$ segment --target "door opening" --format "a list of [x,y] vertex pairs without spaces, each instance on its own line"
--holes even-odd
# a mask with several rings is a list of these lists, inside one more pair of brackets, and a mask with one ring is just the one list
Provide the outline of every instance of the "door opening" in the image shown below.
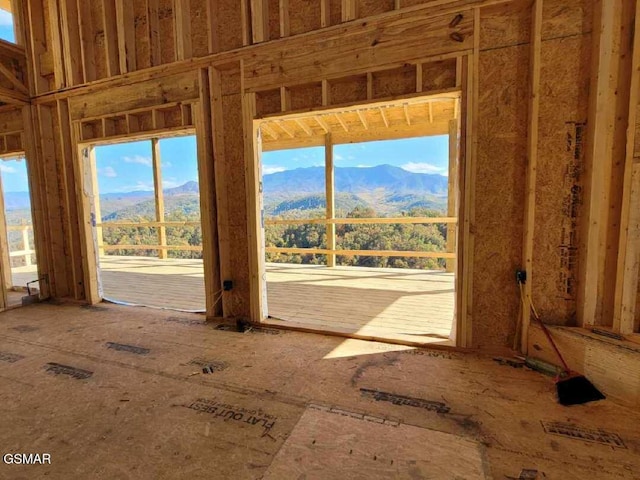
[[261,143],[262,199],[265,231],[263,252],[267,274],[267,294],[268,322],[353,336],[411,343],[455,345],[458,193],[459,96],[445,96],[358,107],[328,113],[298,114],[260,121]]
[[98,256],[99,281],[102,298],[111,302],[195,312],[205,312],[205,299],[201,225],[196,143],[195,135],[162,137],[124,143],[94,146],[90,149],[89,160],[93,188],[92,211],[96,220],[93,230]]

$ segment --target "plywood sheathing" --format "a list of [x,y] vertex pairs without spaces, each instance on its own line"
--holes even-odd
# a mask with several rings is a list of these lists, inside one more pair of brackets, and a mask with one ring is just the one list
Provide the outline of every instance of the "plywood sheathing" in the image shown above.
[[375,72],[372,75],[372,98],[386,98],[398,96],[414,91],[416,87],[416,68],[412,64],[398,68]]
[[511,344],[519,311],[519,292],[514,280],[514,273],[521,263],[525,183],[528,99],[530,8],[519,5],[508,9],[503,8],[489,9],[481,15],[480,46],[480,85],[478,137],[478,155],[476,169],[475,208],[475,235],[473,293],[474,324],[474,337],[480,345]]
[[582,208],[584,183],[586,124],[588,115],[591,55],[591,10],[584,6],[591,2],[580,2],[565,9],[558,0],[544,1],[542,32],[541,61],[540,116],[536,194],[536,216],[534,234],[533,271],[533,301],[544,321],[566,325],[575,323],[578,274],[578,252],[581,247],[580,231],[584,213]]
[[356,0],[358,4],[357,10],[359,17],[363,18],[374,15],[387,12],[393,10],[395,7],[395,0]]
[[149,11],[147,7],[147,0],[132,0],[133,6],[135,37],[136,41],[134,46],[135,50],[137,69],[143,69],[152,66],[151,59],[151,37],[149,21]]
[[[103,20],[104,16],[103,1],[94,1],[92,2],[86,2],[90,5],[90,9],[86,8],[82,8],[81,13],[81,17],[82,23],[86,23],[88,37],[93,44],[93,51],[92,53],[94,60],[90,58],[85,58],[85,62],[95,61],[95,80],[108,77],[107,56],[107,51],[105,41],[106,40]],[[84,14],[89,13],[88,17]]]
[[[157,30],[152,30],[152,43],[156,43],[159,50],[159,63],[153,64],[162,64],[171,63],[175,61],[177,57],[176,46],[175,28],[176,16],[174,10],[174,0],[157,0],[157,20],[152,24],[157,26]],[[190,12],[184,12],[188,17]],[[189,2],[192,3],[200,3],[198,2]]]
[[207,6],[206,2],[191,1],[190,4],[191,34],[192,52],[194,57],[199,57],[207,55],[209,52],[209,20],[207,12]]
[[290,109],[294,111],[297,110],[316,109],[322,106],[322,88],[320,82],[316,82],[308,84],[292,87],[289,89],[290,101]]
[[456,58],[449,59],[421,64],[422,72],[422,83],[421,87],[423,92],[442,90],[455,87],[456,85],[456,76],[457,72],[456,67]]
[[213,47],[212,52],[222,52],[243,46],[243,24],[241,2],[234,0],[222,0],[212,4],[211,8],[213,15],[216,20],[215,25],[215,30],[211,32],[213,39]]
[[[69,478],[80,475],[104,480],[116,477],[123,471],[145,472],[157,478],[187,471],[192,478],[211,478],[213,471],[222,478],[254,479],[266,473],[277,453],[300,424],[300,419],[309,411],[374,425],[372,433],[385,423],[391,429],[401,425],[442,435],[454,435],[478,445],[485,453],[487,478],[517,478],[523,468],[537,469],[539,478],[563,478],[632,479],[639,468],[638,413],[606,401],[569,409],[556,404],[553,380],[530,371],[499,364],[488,357],[425,350],[297,333],[239,333],[216,330],[199,316],[109,305],[90,308],[60,305],[40,305],[4,313],[0,331],[3,353],[14,354],[15,362],[0,362],[3,379],[0,394],[6,418],[0,437],[3,444],[24,444],[46,435],[52,457],[66,460],[47,467],[51,477]],[[389,478],[390,450],[365,452],[358,460],[366,469],[379,464],[384,474],[377,478]],[[45,370],[51,361],[92,372],[91,378],[79,380]],[[422,408],[364,395],[361,388],[418,399]],[[596,434],[589,439],[553,433],[553,422],[573,424],[573,431]],[[149,349],[145,355],[108,348],[107,341]],[[251,422],[258,412],[276,417],[270,429]],[[411,465],[396,461],[397,477],[410,478]],[[318,436],[305,443],[306,450],[320,449],[324,443]],[[202,375],[202,365],[215,362],[221,368],[212,374]],[[14,466],[14,476],[29,476],[30,467]],[[208,405],[198,398],[218,403],[218,410],[200,411]],[[225,420],[221,411],[245,414]],[[48,419],[39,423],[34,411]],[[459,465],[466,457],[451,462]],[[361,452],[355,446],[352,456]]]
[[289,6],[289,14],[290,34],[294,35],[320,29],[321,27],[321,15],[320,2],[311,0],[288,0]]
[[[266,0],[268,5],[268,39],[271,40],[280,38],[282,36],[289,36],[286,34],[281,36],[281,30],[282,28],[286,29],[288,18],[288,10],[281,12],[280,6],[283,2],[283,7],[285,7],[286,1],[282,2],[279,0]],[[284,15],[280,14],[284,13]]]
[[220,260],[220,268],[222,279],[232,280],[234,285],[233,290],[224,294],[222,301],[224,316],[240,317],[249,315],[249,278],[247,228],[247,210],[245,192],[244,144],[242,107],[242,101],[240,91],[240,65],[232,64],[213,72],[212,87],[212,94],[215,132],[214,145],[216,176],[216,186],[219,212],[218,225]]
[[330,25],[336,25],[341,23],[341,14],[342,0],[327,0],[329,7],[329,15]]

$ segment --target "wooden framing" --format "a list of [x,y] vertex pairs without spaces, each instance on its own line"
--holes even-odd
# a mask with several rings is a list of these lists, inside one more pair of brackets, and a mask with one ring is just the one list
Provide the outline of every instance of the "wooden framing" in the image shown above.
[[102,215],[101,210],[97,163],[95,156],[95,152],[93,148],[91,148],[89,154],[89,160],[86,166],[90,170],[93,208],[93,212],[95,216],[95,226],[96,230],[95,237],[99,256],[104,255],[105,248],[104,247],[104,243],[102,223]]
[[[443,258],[450,262],[457,257],[463,261],[456,262],[457,268],[465,264],[465,258],[459,257],[463,243],[459,243],[456,251],[434,252],[367,250],[353,250],[335,249],[335,225],[354,223],[439,223],[458,224],[456,216],[440,218],[335,219],[333,209],[333,184],[334,180],[333,153],[334,135],[340,135],[345,142],[354,141],[355,133],[351,127],[344,128],[343,122],[338,121],[335,126],[330,126],[322,118],[341,117],[346,110],[336,107],[326,107],[309,112],[297,112],[271,116],[256,120],[256,93],[246,93],[244,97],[245,155],[248,182],[249,228],[249,245],[251,280],[251,321],[262,322],[266,317],[266,284],[260,272],[264,270],[264,253],[309,254],[327,255],[327,266],[335,266],[335,255],[361,255],[433,258]],[[308,136],[311,119],[324,131],[326,189],[326,219],[272,220],[261,221],[262,215],[260,187],[260,153],[271,141],[262,140],[260,132],[265,131],[273,141],[273,145],[295,145],[295,137],[283,140],[275,132],[275,124],[281,127],[282,121],[293,126],[307,125],[307,129],[300,127],[300,135],[308,135],[296,145],[309,146],[315,136]],[[308,223],[325,224],[327,228],[327,248],[294,248],[264,247],[263,239],[264,224],[303,224]],[[443,133],[454,136],[453,144],[458,144],[458,120],[452,118],[456,103],[460,97],[460,92],[452,89],[437,95],[400,99],[396,102],[404,103],[399,109],[402,124],[407,126],[405,105],[418,105],[428,118],[430,109],[424,107],[425,103],[445,100],[451,104]],[[370,134],[372,139],[379,139],[382,132],[390,127],[390,118],[382,119],[380,127],[372,128],[363,111],[380,116],[379,112],[383,109],[388,112],[395,106],[395,102],[382,102],[370,101],[350,110],[354,116]],[[463,310],[458,309],[456,332],[460,332],[456,338],[457,346],[469,346],[471,342],[471,326],[466,315],[462,314]],[[470,295],[469,286],[471,282],[461,282],[467,290],[458,292],[459,299],[464,295]],[[254,132],[255,142],[250,142],[246,135],[249,130]],[[473,98],[474,90],[462,94],[464,98]],[[468,171],[458,171],[462,179],[468,175]],[[463,78],[472,78],[472,73],[465,73]],[[457,145],[452,154],[457,158]],[[280,108],[289,103],[280,101]],[[401,134],[390,138],[404,138]],[[463,255],[470,256],[472,252],[464,252]],[[456,183],[464,184],[459,178]],[[468,146],[465,151],[473,151]],[[472,165],[467,159],[466,165]]]
[[[325,136],[325,189],[326,217],[327,221],[333,220],[335,216],[335,178],[334,155],[334,147],[330,133]],[[326,228],[327,250],[331,251],[336,250],[336,232],[335,223],[327,223]],[[336,263],[336,255],[330,252],[327,256],[327,266],[334,267]]]
[[[458,140],[459,130],[459,119],[452,119],[449,123],[449,157],[448,174],[449,182],[447,200],[447,214],[451,217],[455,217],[457,210],[458,185],[457,182],[459,153]],[[447,224],[446,237],[446,248],[449,253],[455,252],[456,248],[457,225]],[[451,273],[455,271],[455,261],[448,259],[446,263],[446,271]]]
[[[640,327],[637,323],[638,287],[640,272],[640,153],[636,149],[637,137],[638,107],[640,103],[640,35],[635,35],[634,40],[630,86],[629,111],[626,152],[624,166],[622,205],[620,228],[620,234],[615,289],[613,324],[613,330],[626,335],[640,332]],[[635,32],[640,31],[640,0],[636,4]]]
[[214,88],[211,84],[211,71],[204,69],[199,72],[199,101],[194,107],[194,115],[196,119],[196,133],[198,153],[198,171],[200,192],[201,225],[203,241],[203,261],[205,276],[205,287],[206,313],[208,318],[221,317],[228,307],[226,299],[222,297],[222,302],[216,302],[215,298],[222,287],[222,275],[227,274],[220,259],[221,250],[226,254],[229,250],[222,250],[226,247],[222,241],[218,226],[218,199],[220,195],[219,189],[221,188],[219,176],[214,163],[214,137],[212,114],[213,92]]
[[532,300],[534,239],[537,170],[539,117],[540,101],[540,81],[543,5],[543,0],[536,0],[532,6],[532,19],[530,51],[530,74],[529,97],[529,110],[528,115],[529,119],[527,159],[526,196],[525,204],[523,242],[523,266],[527,277],[525,283],[522,287],[523,291],[523,304],[521,315],[521,323],[520,348],[523,353],[527,353],[531,312],[529,306]]
[[[167,246],[166,227],[162,224],[165,219],[164,196],[162,178],[162,173],[161,156],[159,140],[158,138],[151,138],[152,158],[152,164],[154,184],[154,193],[156,222],[161,223],[161,225],[157,228],[158,236],[158,245],[161,247]],[[163,259],[167,259],[167,250],[163,248],[158,251],[159,258]]]
[[610,247],[608,233],[617,226],[616,211],[616,193],[612,191],[612,176],[615,172],[616,154],[615,146],[618,110],[617,103],[622,61],[620,56],[623,46],[619,38],[621,25],[623,21],[623,0],[613,0],[608,2],[600,2],[596,4],[595,22],[597,34],[594,40],[593,70],[599,73],[593,77],[591,87],[595,93],[591,98],[591,116],[596,120],[589,124],[589,136],[588,143],[591,147],[587,153],[591,167],[589,171],[590,182],[588,186],[589,198],[589,223],[586,233],[586,249],[583,265],[583,292],[580,298],[582,306],[580,313],[581,324],[585,326],[610,324],[613,312],[610,306],[607,292],[613,282],[608,282],[609,272],[614,264],[617,245]]
[[[57,0],[50,2],[23,2],[24,48],[0,44],[0,56],[7,51],[19,63],[0,61],[0,101],[13,104],[0,107],[0,154],[23,149],[35,160],[29,167],[34,194],[34,225],[39,264],[51,295],[96,301],[101,297],[91,262],[97,252],[91,234],[91,192],[86,191],[84,146],[197,131],[208,315],[262,319],[267,303],[260,285],[264,272],[260,248],[262,231],[259,172],[254,171],[261,151],[308,146],[372,140],[384,129],[386,138],[406,138],[424,132],[447,135],[460,128],[458,171],[449,171],[459,184],[460,197],[446,214],[457,218],[457,238],[449,237],[447,254],[456,254],[447,269],[457,272],[457,346],[503,346],[515,337],[518,297],[498,300],[501,310],[494,316],[486,285],[492,281],[510,289],[513,268],[526,269],[525,300],[533,297],[558,269],[548,261],[552,241],[539,243],[540,235],[559,238],[559,204],[545,201],[546,169],[566,145],[561,130],[565,122],[585,122],[590,127],[585,168],[589,175],[580,221],[585,227],[586,252],[579,252],[578,323],[604,325],[628,334],[636,329],[637,237],[636,222],[638,148],[634,140],[638,85],[638,47],[634,47],[634,63],[627,59],[628,27],[638,8],[633,0],[586,2],[527,0],[459,0],[366,2],[355,0],[208,2],[206,6],[187,0],[142,2]],[[569,115],[578,108],[559,109],[565,117],[553,117],[549,98],[592,82],[589,118]],[[499,219],[510,228],[495,232],[495,251],[511,247],[510,258],[487,255],[486,234]],[[526,352],[529,321],[526,308],[517,344]],[[8,119],[10,109],[23,109],[25,126],[14,128]],[[234,288],[216,304],[224,279],[234,280]],[[504,174],[505,191],[494,188],[497,163]],[[555,63],[558,49],[566,49],[571,68]],[[418,99],[445,96],[449,102],[418,104]],[[568,311],[553,319],[570,325],[575,319]],[[618,153],[626,142],[626,161]],[[621,141],[627,122],[630,133]],[[530,125],[524,131],[526,109]]]
[[6,308],[7,304],[7,299],[6,294],[7,290],[13,287],[11,271],[11,260],[9,254],[8,236],[7,235],[8,231],[6,222],[4,196],[1,176],[0,178],[0,214],[2,218],[0,222],[0,253],[1,259],[0,266],[0,270],[2,285],[0,289],[0,309]]

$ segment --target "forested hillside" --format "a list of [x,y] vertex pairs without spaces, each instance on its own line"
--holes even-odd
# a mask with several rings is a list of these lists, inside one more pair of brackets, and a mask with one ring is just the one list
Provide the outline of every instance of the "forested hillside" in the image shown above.
[[[417,217],[445,216],[447,196],[447,178],[439,175],[417,174],[387,165],[369,168],[336,168],[336,218]],[[292,219],[325,217],[325,204],[324,167],[313,167],[285,171],[263,176],[265,218]],[[355,250],[384,250],[441,251],[445,249],[446,225],[422,224],[366,224],[350,225],[336,226],[336,245],[338,249]],[[155,204],[152,190],[122,193],[104,193],[100,198],[102,222],[155,222]],[[265,233],[267,247],[327,248],[326,227],[322,225],[267,225]],[[178,187],[164,190],[165,206],[165,222],[200,222],[199,190],[197,182],[188,182]],[[150,245],[149,249],[123,249],[108,251],[110,255],[131,255],[154,256],[158,253],[151,246],[158,243],[157,227],[108,227],[103,228],[104,245]],[[356,256],[339,256],[336,261],[341,265],[434,269],[443,267],[445,262],[441,259]],[[200,246],[203,242],[200,226],[175,226],[166,228],[168,245]],[[8,223],[18,224],[28,211],[28,196],[23,192],[7,192]],[[267,261],[296,263],[325,264],[325,255],[299,255],[267,254]],[[201,252],[169,250],[169,258],[201,258]],[[12,239],[17,246],[18,236],[12,233]]]

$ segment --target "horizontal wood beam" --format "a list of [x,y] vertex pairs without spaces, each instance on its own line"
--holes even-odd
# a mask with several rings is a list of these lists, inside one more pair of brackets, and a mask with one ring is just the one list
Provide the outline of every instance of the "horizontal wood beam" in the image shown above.
[[30,103],[30,98],[26,95],[16,91],[0,87],[0,102],[8,103],[15,105],[26,105]]
[[332,254],[346,256],[369,256],[392,257],[405,257],[428,258],[456,258],[456,253],[440,252],[410,251],[367,250],[334,250],[315,248],[293,248],[267,247],[264,250],[269,253],[300,254],[320,254],[327,255]]
[[105,245],[101,247],[106,251],[109,250],[123,250],[127,249],[140,250],[166,250],[189,251],[202,251],[202,246],[180,245],[179,246],[173,245],[164,246],[156,245]]
[[[334,144],[362,143],[372,141],[390,140],[430,136],[448,135],[448,121],[442,121],[431,124],[417,124],[413,122],[408,126],[405,124],[393,126],[386,128],[363,130],[358,131],[352,130],[348,132],[340,130],[331,131]],[[324,145],[324,134],[317,134],[319,135],[290,138],[280,137],[276,139],[263,138],[263,151],[271,151],[293,149]]]
[[185,221],[183,222],[177,221],[159,222],[156,221],[152,222],[112,222],[100,223],[96,224],[97,227],[108,228],[136,227],[163,227],[161,226],[170,227],[179,227],[200,226],[202,222],[196,221]]
[[383,217],[379,218],[341,218],[327,219],[323,218],[309,219],[265,219],[265,225],[293,225],[316,224],[457,224],[458,220],[456,217]]
[[15,44],[2,39],[0,39],[0,55],[7,56],[12,58],[26,60],[26,53],[25,48],[21,45]]
[[[283,40],[276,40],[266,43],[246,46],[220,53],[214,53],[204,56],[153,67],[113,77],[93,81],[81,86],[68,87],[55,92],[40,92],[34,99],[35,103],[47,103],[54,100],[66,98],[80,94],[86,94],[107,89],[165,77],[211,66],[221,66],[244,59],[250,56],[260,56],[276,52],[281,52]],[[368,18],[368,25],[374,25],[411,14],[420,17],[439,17],[462,12],[466,16],[472,16],[470,12],[477,8],[509,3],[514,0],[470,0],[464,5],[447,4],[431,5],[420,5],[413,7],[404,8],[400,11],[391,11]],[[350,29],[351,25],[342,24],[287,38],[287,43],[293,39],[304,38],[306,42],[320,41],[335,36],[349,37],[345,33],[345,29]],[[360,28],[357,21],[352,24],[355,31]],[[316,78],[331,78],[331,75],[321,75]],[[466,52],[456,50],[455,54],[463,54]],[[464,44],[456,42],[457,46]],[[467,52],[472,49],[467,48]]]
[[415,59],[471,49],[473,45],[473,15],[465,14],[453,30],[450,26],[453,17],[447,15],[430,17],[408,13],[397,13],[392,16],[376,21],[369,21],[358,25],[358,29],[345,36],[344,29],[329,32],[322,30],[310,41],[310,36],[291,36],[286,49],[280,48],[256,52],[245,61],[245,88],[249,91],[274,89],[284,85],[302,84],[339,74],[344,76],[370,70],[381,65],[402,65]]
[[28,96],[29,93],[27,88],[23,82],[19,79],[16,76],[11,70],[4,65],[5,64],[0,63],[0,74],[6,78],[16,89],[19,92],[23,94]]

